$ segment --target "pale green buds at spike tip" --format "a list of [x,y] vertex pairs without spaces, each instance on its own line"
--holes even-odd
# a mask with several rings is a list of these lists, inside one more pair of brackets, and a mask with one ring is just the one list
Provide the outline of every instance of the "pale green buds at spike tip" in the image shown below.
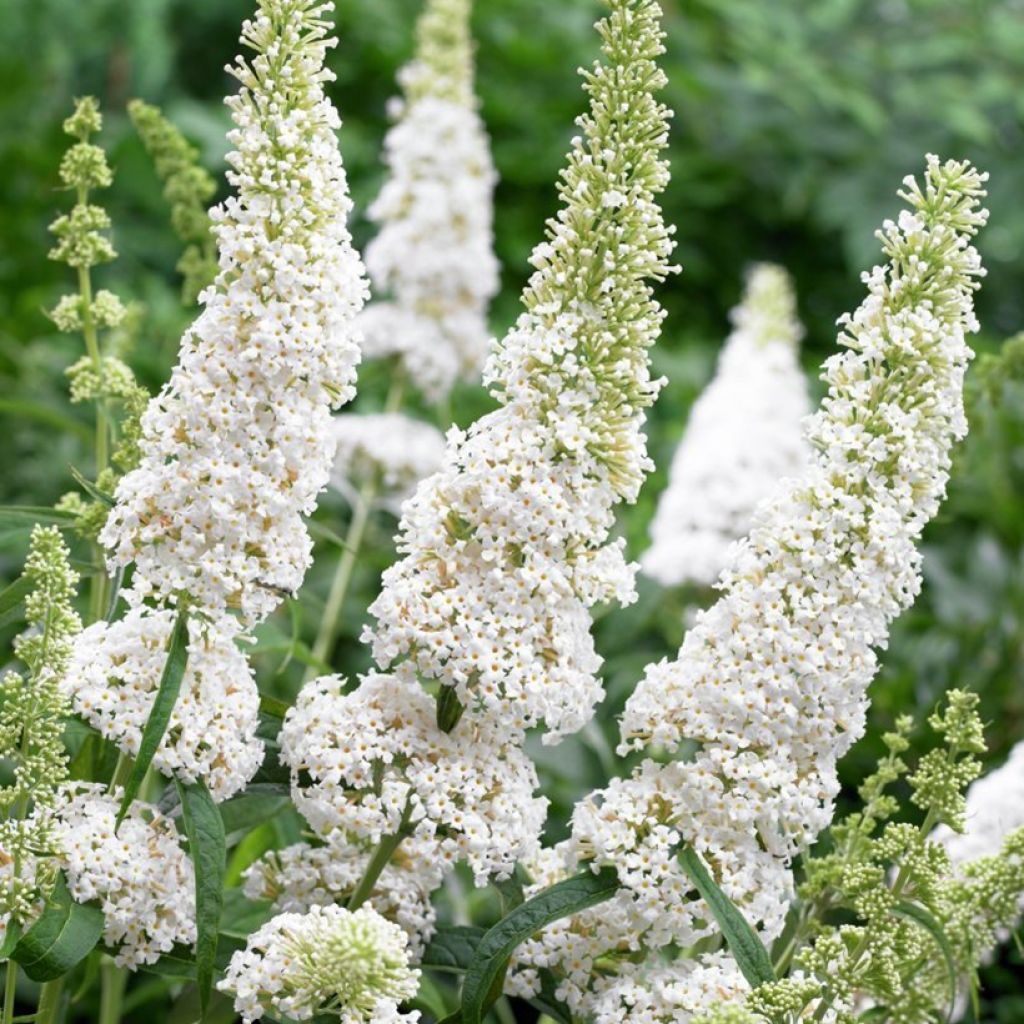
[[428,97],[444,100],[468,107],[475,107],[477,103],[473,90],[473,46],[469,23],[473,0],[427,0],[424,9],[417,22],[416,33],[417,44],[414,61],[402,72],[401,79],[407,103],[411,104]]

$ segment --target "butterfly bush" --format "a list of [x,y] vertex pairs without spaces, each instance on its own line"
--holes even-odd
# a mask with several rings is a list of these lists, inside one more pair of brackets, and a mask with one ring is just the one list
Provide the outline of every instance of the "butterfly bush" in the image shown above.
[[326,676],[307,685],[286,717],[281,733],[282,759],[291,767],[293,801],[315,832],[325,838],[342,835],[365,838],[375,843],[406,828],[414,836],[433,843],[430,857],[438,864],[451,865],[464,858],[482,885],[490,874],[509,876],[519,858],[531,854],[543,825],[547,801],[532,796],[539,784],[534,766],[518,745],[509,743],[501,722],[493,716],[480,716],[448,734],[437,727],[434,700],[401,669],[397,675],[367,675],[356,690],[345,694],[343,679]]
[[444,434],[428,423],[396,412],[363,414],[344,414],[333,417],[334,436],[337,446],[331,474],[331,484],[350,501],[355,501],[361,488],[371,481],[376,482],[376,502],[397,515],[404,500],[414,492],[417,483],[437,470],[442,464],[445,448]]
[[[269,853],[248,868],[245,874],[245,893],[250,899],[270,901],[275,912],[304,913],[313,906],[346,905],[365,873],[374,848],[369,844],[357,845],[341,835],[339,841],[322,846],[299,843]],[[408,937],[411,957],[418,958],[435,930],[436,915],[429,896],[441,883],[444,865],[435,858],[435,843],[408,837],[394,854],[377,881],[367,904],[382,916],[400,926]]]
[[310,559],[311,542],[303,522],[329,478],[334,448],[331,409],[352,397],[359,346],[353,321],[367,292],[346,224],[351,205],[336,136],[339,118],[323,91],[332,74],[323,65],[333,41],[326,37],[328,4],[307,0],[261,0],[256,17],[243,25],[242,40],[256,55],[231,67],[242,89],[227,101],[234,120],[229,180],[238,193],[211,212],[220,260],[220,274],[200,296],[205,309],[186,333],[170,382],[143,414],[139,464],[117,487],[115,505],[101,534],[113,570],[134,562],[128,617],[118,623],[96,623],[83,636],[64,683],[77,711],[129,755],[134,755],[156,694],[176,606],[189,610],[190,664],[170,728],[154,760],[157,769],[190,782],[203,779],[218,800],[239,791],[260,765],[261,745],[256,736],[259,697],[249,667],[234,645],[240,630],[258,623],[299,586]]
[[426,396],[434,401],[446,395],[457,377],[476,380],[485,359],[490,338],[486,317],[488,304],[498,289],[498,264],[493,252],[492,197],[496,176],[473,88],[473,48],[469,27],[472,0],[428,0],[417,25],[417,46],[414,60],[398,75],[404,97],[392,105],[397,119],[385,138],[386,182],[367,212],[380,230],[366,250],[366,262],[376,290],[389,298],[369,306],[360,320],[366,357],[400,356],[408,374]]
[[113,570],[135,562],[132,601],[150,598],[166,607],[182,600],[216,620],[234,611],[245,626],[259,622],[299,586],[310,561],[311,541],[303,523],[328,479],[332,457],[330,410],[352,398],[360,345],[352,323],[367,294],[361,266],[346,225],[351,203],[336,137],[340,118],[323,91],[332,74],[323,66],[330,41],[323,16],[332,6],[315,0],[261,0],[256,17],[243,25],[242,40],[256,55],[228,68],[241,84],[240,92],[227,100],[234,122],[228,179],[238,193],[212,212],[221,269],[213,285],[202,293],[203,311],[185,335],[172,378],[144,415],[141,465],[119,483],[116,504],[101,535]]
[[234,1008],[248,1024],[270,1011],[293,1020],[308,1020],[320,1013],[330,1013],[344,1024],[387,1024],[401,1021],[416,1022],[419,1013],[399,1013],[398,1003],[417,994],[419,972],[409,967],[405,932],[366,906],[353,912],[337,906],[314,906],[305,914],[281,913],[248,937],[246,948],[235,953],[218,988],[234,996]]
[[59,813],[60,860],[72,896],[79,902],[98,901],[104,916],[104,943],[117,950],[116,959],[119,966],[151,964],[179,943],[189,945],[195,942],[195,884],[192,864],[173,821],[161,815],[156,807],[139,800],[133,802],[120,826],[115,824],[123,792],[119,787],[108,794],[101,784],[70,783]]
[[[610,904],[575,918],[571,944],[554,934],[525,946],[525,962],[560,966],[563,994],[573,1011],[629,1020],[640,999],[623,995],[622,978],[635,979],[658,998],[642,1019],[686,1020],[680,990],[667,984],[667,976],[688,977],[692,963],[654,970],[621,957],[618,981],[589,969],[597,959],[618,950],[640,951],[674,942],[685,947],[709,931],[710,915],[671,854],[683,842],[698,851],[725,892],[768,940],[779,935],[792,891],[787,864],[829,823],[838,786],[835,763],[863,731],[867,692],[891,620],[912,602],[920,586],[920,557],[914,545],[944,494],[953,442],[966,432],[961,390],[970,353],[965,337],[977,328],[972,299],[983,271],[971,239],[988,215],[980,206],[985,177],[968,164],[928,157],[923,185],[908,177],[900,195],[910,206],[878,233],[889,262],[864,275],[869,295],[854,314],[840,319],[842,351],[825,363],[828,394],[806,430],[813,452],[804,477],[786,482],[758,511],[749,537],[737,546],[722,579],[723,595],[689,630],[676,661],[653,664],[630,698],[621,722],[622,753],[649,744],[677,753],[685,742],[692,755],[663,765],[648,760],[632,775],[591,796],[576,809],[567,854],[573,861],[617,868],[623,887]],[[631,926],[610,942],[605,923],[618,912]]]
[[742,303],[732,313],[734,328],[721,354],[714,379],[694,405],[685,434],[673,458],[668,486],[662,495],[651,528],[651,545],[640,561],[645,574],[668,586],[687,582],[711,586],[727,562],[731,545],[746,534],[759,501],[769,496],[781,479],[802,474],[807,462],[808,449],[802,433],[802,421],[810,411],[806,380],[798,362],[798,345],[804,331],[796,316],[795,299],[789,277],[781,267],[762,263],[751,270]]
[[512,737],[542,722],[555,738],[585,725],[602,693],[596,674],[600,664],[590,636],[589,607],[602,600],[632,601],[635,568],[625,562],[622,540],[609,541],[616,503],[634,500],[649,465],[643,433],[644,413],[662,382],[650,379],[647,351],[659,332],[663,313],[652,297],[650,282],[668,274],[672,241],[655,200],[668,181],[668,168],[660,153],[667,143],[667,111],[652,96],[665,82],[654,60],[662,51],[657,5],[646,0],[615,0],[600,27],[607,61],[582,74],[592,107],[580,125],[559,190],[563,207],[531,259],[536,269],[524,294],[525,310],[507,337],[491,352],[484,375],[501,407],[477,421],[467,432],[450,431],[443,467],[405,504],[398,542],[404,557],[384,574],[381,594],[370,608],[377,621],[365,632],[381,669],[404,665],[450,689],[473,715],[492,715]]
[[[259,699],[253,672],[244,653],[235,644],[232,630],[192,620],[189,624],[188,658],[184,678],[165,735],[151,763],[163,774],[192,784],[202,778],[216,801],[234,796],[257,771],[265,753],[257,735]],[[151,711],[167,655],[167,649],[175,618],[173,610],[135,607],[116,623],[98,622],[87,628],[77,640],[61,684],[83,719],[130,756],[137,756],[143,731]]]

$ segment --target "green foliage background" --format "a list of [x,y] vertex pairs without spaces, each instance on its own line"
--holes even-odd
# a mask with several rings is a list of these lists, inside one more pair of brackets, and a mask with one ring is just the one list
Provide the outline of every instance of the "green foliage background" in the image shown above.
[[[659,470],[621,524],[636,555],[643,548],[646,526],[689,405],[710,374],[747,262],[776,259],[793,272],[808,333],[804,356],[810,371],[835,347],[834,319],[860,301],[859,273],[876,259],[875,227],[899,208],[895,192],[903,176],[921,170],[924,152],[971,159],[991,173],[991,223],[979,243],[990,273],[979,301],[983,350],[995,351],[1003,338],[1024,328],[1024,206],[1020,201],[1024,147],[1024,2],[1008,0],[666,0],[668,102],[676,111],[671,151],[674,179],[665,203],[669,220],[677,224],[682,274],[662,290],[670,315],[655,364],[670,380],[650,422],[650,440]],[[108,117],[101,141],[111,153],[117,181],[102,200],[112,211],[120,260],[98,273],[99,283],[146,304],[133,358],[138,374],[154,389],[167,376],[188,311],[181,309],[173,266],[179,252],[154,173],[123,111],[134,95],[160,104],[201,148],[206,165],[221,174],[228,120],[220,98],[233,84],[224,72],[250,0],[0,0],[5,51],[0,80],[0,502],[41,505],[72,487],[69,463],[87,469],[88,413],[68,406],[62,370],[78,356],[75,338],[57,335],[43,314],[66,286],[65,268],[47,261],[47,225],[68,198],[56,191],[62,121],[75,95],[96,93]],[[994,398],[975,383],[971,389],[972,435],[960,452],[949,501],[925,538],[925,589],[915,609],[898,623],[874,692],[870,734],[846,761],[844,778],[852,790],[878,753],[877,735],[900,710],[927,709],[954,683],[981,693],[995,763],[1024,735],[1024,387],[1008,383]],[[553,184],[581,105],[575,69],[595,55],[595,0],[478,0],[479,88],[501,178],[496,209],[497,248],[505,270],[492,326],[500,333],[515,315],[528,255],[555,203]],[[637,606],[603,613],[597,627],[609,690],[599,728],[552,751],[538,750],[553,802],[552,833],[559,834],[572,801],[608,773],[615,712],[649,660],[672,655],[682,635],[684,608],[709,596],[666,592],[643,582]],[[418,0],[340,0],[335,97],[344,119],[342,146],[360,211],[380,186],[379,152],[396,69],[409,55]],[[261,629],[258,661],[263,688],[287,697],[297,686],[303,666],[285,658],[297,639],[310,638],[335,553],[326,548],[298,605]],[[381,569],[390,559],[393,521],[378,517],[356,579],[334,665],[352,675],[368,665],[357,636]],[[1009,953],[986,974],[994,996],[981,1006],[981,1021],[1006,1024],[1024,1019],[1024,994]],[[0,535],[0,578],[16,574],[27,545],[25,530]],[[453,417],[464,424],[488,406],[481,392],[464,388],[453,401]],[[319,515],[331,530],[342,531],[347,513],[339,498],[327,494]],[[363,375],[362,408],[380,403],[382,372],[370,366]],[[363,218],[354,225],[359,243],[369,236]]]

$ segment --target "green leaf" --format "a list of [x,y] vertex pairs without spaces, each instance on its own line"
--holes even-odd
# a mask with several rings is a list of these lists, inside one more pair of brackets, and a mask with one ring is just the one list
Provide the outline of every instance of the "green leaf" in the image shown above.
[[21,937],[21,929],[19,923],[15,920],[10,920],[6,929],[3,942],[0,945],[0,961],[8,960]]
[[53,524],[63,527],[71,527],[78,521],[74,513],[45,506],[0,506],[0,526],[9,527],[31,527],[37,524]]
[[902,900],[893,909],[894,913],[913,921],[925,929],[935,941],[939,948],[945,961],[950,985],[949,1005],[946,1016],[947,1021],[951,1021],[957,999],[957,989],[958,973],[951,946],[941,926],[928,911],[919,905]]
[[442,685],[436,697],[436,722],[439,729],[446,733],[450,733],[459,722],[465,710],[458,698],[454,686]]
[[56,887],[42,915],[22,937],[10,957],[22,966],[26,974],[32,981],[47,982],[63,976],[90,953],[102,936],[104,921],[102,912],[95,906],[77,903],[71,896],[63,876],[59,875]]
[[688,846],[683,846],[677,856],[684,871],[711,911],[742,973],[753,989],[776,979],[769,954],[760,938],[736,907],[715,882],[697,852]]
[[113,507],[115,503],[113,496],[97,487],[94,483],[90,481],[78,470],[73,465],[69,465],[69,470],[76,483],[91,497],[95,500],[109,507]]
[[187,785],[176,779],[175,783],[181,803],[185,828],[195,872],[195,893],[197,934],[196,947],[196,973],[201,1008],[204,1015],[208,1006],[212,988],[223,899],[226,852],[224,827],[219,810],[202,781]]
[[24,599],[32,589],[32,584],[27,576],[21,576],[0,592],[0,628],[14,621],[22,621],[24,617],[22,610]]
[[233,887],[225,891],[224,904],[219,931],[220,935],[243,941],[273,916],[273,905],[267,901],[256,901],[248,899],[241,888]]
[[550,1017],[560,1024],[573,1024],[573,1017],[567,1006],[555,996],[556,984],[550,971],[542,968],[539,972],[540,984],[540,991],[534,996],[527,998],[527,1002],[541,1013]]
[[501,880],[494,880],[493,885],[498,892],[501,899],[503,915],[525,902],[524,886],[529,884],[529,877],[518,863],[509,878]]
[[510,955],[521,943],[552,922],[594,906],[611,898],[619,887],[617,871],[609,867],[595,873],[589,871],[565,880],[539,893],[519,906],[490,929],[481,940],[465,977],[462,992],[461,1017],[463,1024],[478,1024],[487,1008],[501,993],[501,985]]
[[279,783],[255,783],[249,785],[243,793],[218,806],[224,826],[224,831],[228,834],[248,830],[274,817],[290,805],[290,787]]
[[136,796],[165,733],[178,697],[187,664],[189,639],[187,614],[183,609],[178,612],[169,640],[167,657],[152,708],[142,734],[140,745],[118,812],[115,827],[119,826]]
[[287,702],[265,694],[261,694],[259,707],[261,712],[269,716],[279,719],[283,719],[290,707]]
[[451,926],[438,929],[428,944],[423,954],[421,962],[422,967],[444,972],[458,973],[466,971],[470,965],[475,951],[485,933],[483,928],[472,926]]

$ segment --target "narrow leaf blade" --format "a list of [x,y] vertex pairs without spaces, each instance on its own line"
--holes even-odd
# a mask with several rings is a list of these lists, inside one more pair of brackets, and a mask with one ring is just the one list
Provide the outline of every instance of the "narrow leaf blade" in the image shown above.
[[486,932],[483,928],[471,926],[452,926],[439,929],[430,940],[423,954],[421,963],[422,967],[444,972],[458,973],[466,971],[471,964],[476,948]]
[[180,610],[176,619],[169,640],[167,658],[150,714],[143,731],[138,754],[126,785],[116,821],[119,826],[137,794],[165,733],[179,694],[188,659],[188,623],[186,611]]
[[500,993],[500,982],[507,967],[509,957],[517,946],[548,924],[596,905],[612,897],[619,887],[617,872],[612,868],[604,868],[599,873],[586,872],[558,883],[521,904],[489,930],[481,940],[464,979],[460,1014],[463,1024],[478,1024],[487,1008]]
[[176,785],[181,803],[184,824],[195,872],[195,893],[197,936],[195,957],[197,982],[201,1008],[204,1016],[211,996],[223,899],[224,879],[226,867],[226,847],[224,827],[220,812],[202,781],[187,786],[177,779]]
[[45,506],[1,506],[0,511],[0,526],[9,527],[31,527],[38,523],[45,524],[53,524],[63,527],[70,527],[77,521],[74,513]]
[[26,576],[21,576],[0,592],[0,626],[6,625],[10,622],[23,618],[21,610],[25,598],[32,588],[32,581]]
[[35,982],[47,982],[63,976],[89,954],[99,941],[103,933],[104,921],[102,912],[95,906],[77,903],[68,890],[64,877],[60,874],[57,885],[43,914],[21,938],[11,954],[11,958],[22,966],[27,976]]
[[958,974],[951,946],[940,924],[921,906],[902,900],[893,909],[894,913],[913,921],[927,931],[937,944],[945,962],[950,983],[949,1005],[946,1016],[947,1022],[952,1020],[957,998],[957,987]]
[[711,911],[742,973],[753,989],[776,979],[769,954],[760,938],[741,913],[715,882],[698,853],[690,846],[683,846],[677,856],[684,871]]

